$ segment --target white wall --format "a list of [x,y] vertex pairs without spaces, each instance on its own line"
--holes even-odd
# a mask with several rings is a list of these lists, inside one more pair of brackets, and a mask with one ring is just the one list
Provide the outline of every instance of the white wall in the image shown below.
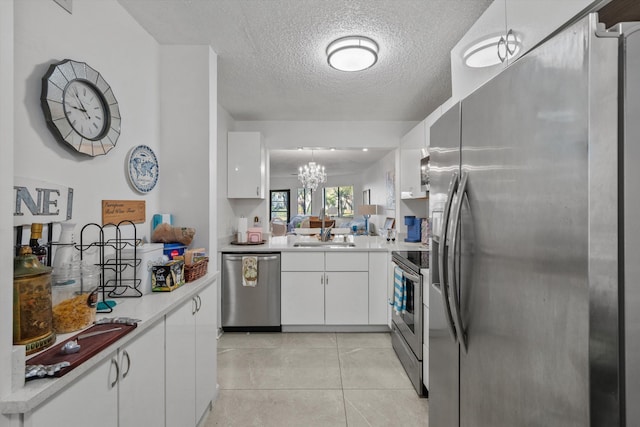
[[235,121],[223,107],[218,104],[218,112],[217,117],[218,123],[217,136],[218,140],[217,153],[217,200],[218,222],[217,226],[218,232],[219,245],[228,243],[231,238],[235,228],[235,219],[236,215],[231,204],[232,200],[227,198],[227,133],[235,130]]
[[[5,272],[5,279],[0,282],[0,339],[0,398],[8,394],[12,388],[11,373],[12,328],[7,325],[12,325],[13,287],[8,272],[13,271],[13,202],[13,190],[9,184],[13,181],[14,124],[13,120],[14,104],[13,74],[14,62],[14,28],[13,21],[14,7],[12,1],[0,1],[0,132],[3,142],[0,146],[0,182],[4,183],[0,188],[0,271]],[[4,427],[9,424],[9,419],[0,414],[0,426]]]
[[[130,149],[140,144],[149,145],[157,154],[159,150],[159,46],[115,0],[74,2],[72,15],[50,0],[15,1],[15,66],[14,70],[15,110],[14,166],[15,175],[38,179],[74,188],[73,221],[80,226],[90,222],[101,222],[101,200],[106,199],[146,200],[148,224],[138,225],[139,234],[149,237],[151,214],[159,211],[160,192],[156,190],[144,195],[134,192],[128,181],[125,166]],[[122,118],[121,135],[115,148],[105,155],[92,158],[75,152],[57,141],[47,127],[40,104],[41,80],[50,64],[67,58],[87,63],[101,73],[112,89],[119,104]],[[160,179],[158,186],[171,179],[160,158]]]
[[[396,198],[396,208],[387,207],[387,196],[386,173],[392,171],[397,174],[396,164],[398,155],[398,150],[394,150],[386,156],[364,171],[362,175],[362,190],[371,190],[370,197],[370,203],[377,205],[382,206],[383,210],[382,214],[372,216],[370,220],[375,225],[377,230],[381,229],[387,217],[395,218],[398,205],[399,197]],[[396,186],[395,190],[396,196],[398,196],[397,176],[396,178]],[[398,222],[396,218],[396,230],[398,228]]]
[[[216,200],[217,146],[217,69],[216,54],[207,46],[190,46],[173,45],[161,47],[160,64],[162,71],[160,83],[161,103],[161,144],[159,161],[161,174],[166,171],[159,191],[160,197],[160,210],[174,214],[174,226],[195,228],[196,232],[192,247],[216,248],[217,244],[217,225],[210,226],[210,221],[217,216],[208,201]],[[216,268],[216,263],[211,258],[209,268]]]

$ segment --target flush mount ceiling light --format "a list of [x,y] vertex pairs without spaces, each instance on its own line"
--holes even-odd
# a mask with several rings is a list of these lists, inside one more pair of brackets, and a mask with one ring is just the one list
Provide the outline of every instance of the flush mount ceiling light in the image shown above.
[[361,71],[369,68],[377,62],[379,49],[377,43],[369,38],[361,36],[348,36],[336,40],[329,44],[326,51],[329,65],[333,68],[342,71]]
[[305,165],[299,168],[298,178],[304,187],[304,188],[308,188],[314,191],[317,189],[318,185],[326,182],[327,178],[324,166],[317,164],[313,160],[313,149],[312,152],[312,161]]
[[463,59],[465,66],[473,68],[481,68],[493,66],[502,63],[507,59],[518,55],[521,47],[521,43],[517,36],[511,30],[506,36],[502,35],[491,36],[478,41],[468,48],[463,54]]

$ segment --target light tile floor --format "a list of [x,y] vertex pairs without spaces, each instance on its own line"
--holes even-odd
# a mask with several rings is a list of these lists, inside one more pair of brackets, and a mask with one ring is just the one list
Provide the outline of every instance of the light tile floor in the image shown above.
[[350,426],[428,426],[428,401],[418,397],[392,348],[389,333],[225,333],[218,342],[218,382],[220,386],[219,397],[203,427],[222,426]]

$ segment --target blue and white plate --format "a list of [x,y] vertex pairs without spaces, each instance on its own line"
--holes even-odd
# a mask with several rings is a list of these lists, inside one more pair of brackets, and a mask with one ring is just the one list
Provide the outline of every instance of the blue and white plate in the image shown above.
[[131,150],[128,160],[128,169],[130,182],[136,190],[142,193],[146,193],[152,190],[155,186],[159,177],[159,165],[155,154],[151,148],[145,145],[139,145]]

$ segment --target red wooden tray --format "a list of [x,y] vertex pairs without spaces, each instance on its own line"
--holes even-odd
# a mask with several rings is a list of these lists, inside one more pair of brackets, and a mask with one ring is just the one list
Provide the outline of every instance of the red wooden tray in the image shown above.
[[[71,371],[76,367],[136,328],[137,325],[131,325],[115,323],[107,323],[103,324],[95,325],[61,342],[55,344],[48,349],[26,361],[26,365],[50,365],[65,361],[69,362],[71,366],[61,369],[52,376],[56,377],[60,377]],[[78,343],[81,347],[79,352],[71,354],[65,354],[61,352],[62,346],[69,341],[75,340],[78,336],[94,332],[112,329],[119,328],[122,329],[84,338],[78,339]]]

